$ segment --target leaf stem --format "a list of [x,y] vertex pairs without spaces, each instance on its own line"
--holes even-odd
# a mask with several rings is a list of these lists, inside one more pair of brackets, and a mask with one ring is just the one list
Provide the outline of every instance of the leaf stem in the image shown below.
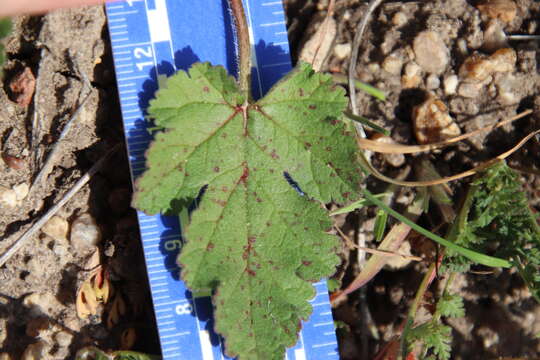
[[240,91],[246,96],[246,100],[251,98],[251,83],[250,79],[251,75],[251,47],[247,22],[243,6],[242,0],[229,0],[230,5],[234,18],[236,29],[236,34],[238,42],[239,56],[239,69],[238,80]]

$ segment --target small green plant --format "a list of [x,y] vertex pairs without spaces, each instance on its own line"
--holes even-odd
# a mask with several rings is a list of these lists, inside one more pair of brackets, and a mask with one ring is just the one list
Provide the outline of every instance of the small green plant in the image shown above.
[[[449,236],[455,243],[482,253],[491,253],[510,262],[518,271],[536,299],[540,301],[540,229],[535,217],[530,209],[518,175],[502,161],[487,169],[473,181],[456,222]],[[449,249],[447,253],[446,267],[454,271],[466,271],[472,265],[471,261]]]
[[0,19],[0,78],[2,75],[2,68],[5,61],[5,51],[4,44],[2,44],[2,40],[10,34],[12,29],[12,25],[11,20],[7,18],[2,18],[4,19]]
[[449,293],[445,291],[443,295],[439,300],[432,318],[427,322],[410,329],[407,335],[408,350],[412,351],[416,342],[422,343],[422,351],[419,357],[421,359],[433,359],[446,360],[450,358],[451,352],[452,330],[450,326],[442,323],[442,317],[460,318],[465,315],[462,299],[457,295]]

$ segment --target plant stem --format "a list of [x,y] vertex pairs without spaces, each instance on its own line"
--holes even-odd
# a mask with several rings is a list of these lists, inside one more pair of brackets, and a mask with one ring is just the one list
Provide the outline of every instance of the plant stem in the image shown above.
[[246,100],[251,98],[251,47],[247,22],[242,2],[242,0],[229,0],[230,5],[234,18],[236,29],[236,34],[238,42],[239,56],[239,69],[238,80],[240,91],[246,96]]

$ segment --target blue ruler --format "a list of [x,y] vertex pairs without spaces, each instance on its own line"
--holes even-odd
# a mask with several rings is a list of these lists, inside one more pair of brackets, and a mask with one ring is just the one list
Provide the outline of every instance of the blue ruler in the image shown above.
[[[232,74],[236,73],[235,40],[227,0],[128,0],[120,2],[111,2],[106,7],[118,86],[133,179],[137,177],[145,170],[144,153],[152,138],[146,129],[149,124],[145,117],[145,111],[158,86],[158,76],[171,75],[178,69],[187,70],[193,62],[204,61],[224,65]],[[209,298],[194,298],[179,278],[179,269],[175,260],[183,244],[178,217],[148,216],[139,211],[138,216],[146,263],[163,356],[164,360],[207,360],[224,359],[220,339],[213,331],[212,306]],[[253,46],[253,80],[254,98],[260,97],[291,68],[284,14],[281,0],[243,0]],[[304,323],[298,344],[287,352],[287,360],[301,360],[338,359],[337,344],[328,294],[325,282],[314,283],[318,294],[312,301],[314,312],[309,322]]]

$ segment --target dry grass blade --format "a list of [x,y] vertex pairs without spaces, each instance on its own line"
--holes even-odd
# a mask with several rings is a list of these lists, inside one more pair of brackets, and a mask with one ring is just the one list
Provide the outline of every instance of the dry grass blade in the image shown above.
[[457,180],[474,175],[480,171],[481,171],[498,161],[503,160],[519,149],[529,140],[536,135],[540,133],[540,130],[537,130],[524,137],[521,141],[509,150],[471,169],[452,176],[446,177],[439,179],[424,181],[402,181],[393,179],[386,176],[373,167],[363,154],[360,153],[359,158],[361,165],[365,167],[370,174],[383,181],[398,185],[411,187],[422,186],[430,186],[442,184]]
[[520,119],[532,113],[532,110],[526,110],[515,116],[500,122],[494,125],[490,125],[462,135],[443,141],[435,143],[422,145],[413,145],[391,144],[384,143],[358,137],[357,142],[361,149],[380,153],[399,154],[407,154],[433,150],[445,147],[458,142],[479,134],[486,131],[490,131]]
[[[374,277],[381,270],[388,260],[389,256],[401,255],[395,253],[399,248],[409,233],[411,229],[408,225],[401,223],[393,226],[377,249],[381,253],[373,253],[373,255],[367,262],[365,266],[353,281],[344,290],[333,295],[331,301],[334,303],[338,302],[345,296],[358,289],[364,285]],[[407,218],[408,216],[413,222],[419,217],[422,212],[423,199],[417,199],[409,206]],[[414,260],[418,260],[415,256]]]
[[317,58],[323,42],[324,40],[324,35],[328,32],[328,28],[330,20],[334,13],[335,4],[335,0],[330,0],[327,11],[327,13],[322,25],[323,31],[321,31],[319,38],[319,42],[318,44],[311,63],[315,64]]

